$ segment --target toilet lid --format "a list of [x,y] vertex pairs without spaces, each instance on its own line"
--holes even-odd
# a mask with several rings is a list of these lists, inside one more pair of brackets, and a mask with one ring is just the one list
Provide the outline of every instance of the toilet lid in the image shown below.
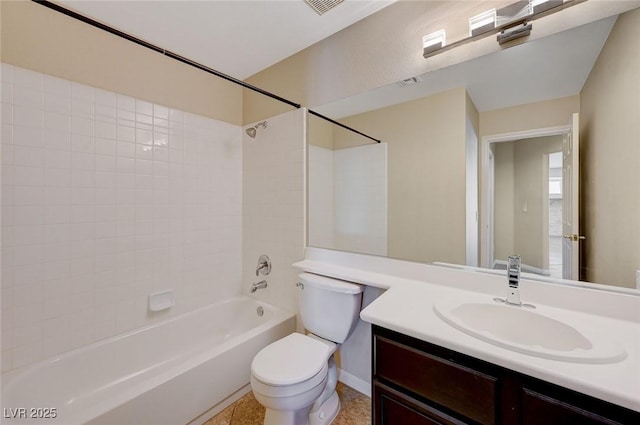
[[263,383],[275,386],[291,385],[302,382],[311,378],[320,372],[327,363],[330,352],[329,346],[319,341],[298,333],[293,333],[269,345],[260,351],[254,358],[251,366],[251,370],[254,377]]

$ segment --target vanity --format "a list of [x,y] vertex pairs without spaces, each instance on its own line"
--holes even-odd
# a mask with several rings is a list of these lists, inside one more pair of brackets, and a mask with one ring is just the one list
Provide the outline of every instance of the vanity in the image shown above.
[[373,423],[377,425],[412,424],[416,425],[429,424],[545,424],[627,424],[640,423],[640,413],[492,364],[443,347],[374,325],[372,329],[373,376],[372,389]]
[[522,301],[530,306],[513,308],[493,299],[507,295],[507,277],[344,252],[307,248],[305,260],[294,265],[300,269],[387,290],[362,309],[361,319],[371,324],[371,353],[361,353],[371,357],[372,418],[374,424],[640,424],[640,297],[634,293],[602,291],[588,285],[571,287],[521,279],[520,286]]

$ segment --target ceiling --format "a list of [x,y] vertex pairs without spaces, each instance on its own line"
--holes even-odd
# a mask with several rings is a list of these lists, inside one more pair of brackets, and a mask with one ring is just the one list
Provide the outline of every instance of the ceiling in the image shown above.
[[529,42],[452,66],[429,72],[420,76],[421,82],[403,87],[393,84],[314,108],[318,112],[337,119],[428,96],[458,87],[465,87],[479,112],[574,95],[580,92],[600,53],[616,20],[616,15],[608,18]]
[[[347,0],[320,16],[301,0],[56,0],[65,6],[146,41],[239,79],[244,79],[278,62],[395,2],[397,0]],[[316,111],[336,119],[408,101],[458,87],[465,87],[477,109],[483,111],[579,94],[615,22],[615,16],[468,61],[421,75],[422,82],[404,87],[393,84],[324,105],[310,105]]]
[[57,2],[82,14],[170,51],[242,80],[333,34],[396,1],[394,0],[347,0],[322,15],[318,14],[302,0],[109,0],[57,0]]

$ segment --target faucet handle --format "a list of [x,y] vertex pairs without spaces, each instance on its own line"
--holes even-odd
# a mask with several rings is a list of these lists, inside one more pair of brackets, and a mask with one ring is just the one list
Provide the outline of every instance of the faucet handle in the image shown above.
[[271,269],[271,262],[268,256],[266,255],[261,255],[258,260],[258,264],[256,268],[256,276],[259,276],[260,273],[264,275],[268,275],[270,273]]
[[508,289],[507,294],[506,303],[510,305],[522,306],[519,291],[519,284],[521,265],[521,259],[519,255],[508,256],[508,267],[507,271],[508,283]]
[[521,257],[518,255],[513,255],[508,257],[507,274],[509,286],[513,286],[518,287],[519,283],[521,268]]

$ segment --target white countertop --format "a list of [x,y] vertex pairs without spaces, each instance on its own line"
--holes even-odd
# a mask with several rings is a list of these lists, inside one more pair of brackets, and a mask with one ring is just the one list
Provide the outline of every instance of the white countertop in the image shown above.
[[301,270],[388,289],[362,311],[361,318],[365,321],[517,371],[640,412],[640,296],[527,281],[521,281],[521,294],[523,302],[533,303],[546,312],[552,312],[554,318],[601,328],[612,339],[624,346],[628,356],[617,363],[602,364],[580,363],[547,359],[517,352],[483,341],[454,328],[439,318],[433,310],[434,303],[444,298],[471,302],[506,295],[506,278],[482,273],[442,268],[429,265],[312,248],[307,250],[306,259],[293,265]]

